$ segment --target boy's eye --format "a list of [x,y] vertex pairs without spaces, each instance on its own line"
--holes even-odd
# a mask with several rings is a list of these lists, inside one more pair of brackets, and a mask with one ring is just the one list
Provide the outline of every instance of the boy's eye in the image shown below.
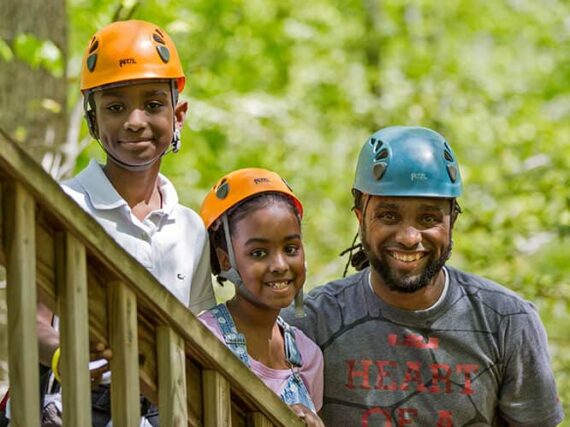
[[289,245],[285,247],[285,253],[288,255],[295,255],[299,251],[299,247],[295,245]]
[[147,104],[147,108],[150,110],[156,110],[162,107],[164,105],[160,102],[156,101],[152,101]]

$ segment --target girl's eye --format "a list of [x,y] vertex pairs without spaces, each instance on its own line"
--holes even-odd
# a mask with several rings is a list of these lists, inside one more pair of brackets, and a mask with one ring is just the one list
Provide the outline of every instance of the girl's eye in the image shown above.
[[251,250],[250,255],[255,258],[259,258],[264,256],[266,255],[266,251],[262,249],[256,249],[252,251]]
[[113,112],[119,112],[123,111],[124,107],[123,105],[119,104],[112,104],[106,107],[108,111]]

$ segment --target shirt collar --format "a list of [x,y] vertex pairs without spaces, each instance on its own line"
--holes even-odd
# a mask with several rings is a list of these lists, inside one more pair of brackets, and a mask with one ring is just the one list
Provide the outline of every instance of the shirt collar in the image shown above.
[[[88,166],[82,173],[76,177],[85,190],[92,204],[96,209],[103,210],[109,210],[118,208],[122,206],[128,207],[127,203],[116,190],[105,174],[101,165],[94,160],[91,160]],[[170,181],[160,173],[158,179],[158,185],[162,198],[162,209],[155,211],[169,215],[178,204],[178,197],[174,187]]]

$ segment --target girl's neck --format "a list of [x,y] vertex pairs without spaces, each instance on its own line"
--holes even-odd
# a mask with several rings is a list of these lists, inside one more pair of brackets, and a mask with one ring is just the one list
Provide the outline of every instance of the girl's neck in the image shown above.
[[287,369],[288,367],[285,358],[283,337],[280,329],[277,323],[277,318],[279,314],[279,310],[273,310],[257,306],[253,304],[241,297],[237,296],[226,304],[231,314],[238,331],[244,335],[246,339],[248,352],[254,359],[270,368],[277,369]]
[[273,310],[253,304],[244,298],[239,296],[237,296],[227,302],[227,306],[239,330],[239,326],[246,330],[255,330],[257,334],[261,334],[265,336],[270,336],[279,314],[279,310]]

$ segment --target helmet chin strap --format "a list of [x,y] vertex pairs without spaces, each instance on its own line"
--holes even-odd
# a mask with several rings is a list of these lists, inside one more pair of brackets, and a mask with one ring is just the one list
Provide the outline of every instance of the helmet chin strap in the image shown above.
[[224,231],[224,234],[227,246],[227,250],[230,263],[230,268],[227,270],[222,270],[219,274],[222,278],[226,279],[233,283],[236,287],[236,291],[238,290],[245,298],[256,305],[260,305],[264,307],[268,307],[260,301],[245,285],[239,273],[235,259],[227,215],[224,213],[221,218]]
[[[219,276],[232,282],[236,287],[236,291],[239,291],[242,296],[255,305],[270,308],[258,299],[245,285],[239,273],[235,259],[227,215],[225,212],[221,217],[224,234],[227,245],[227,250],[230,263],[230,268],[227,270],[222,270],[219,274]],[[295,296],[295,317],[301,318],[306,316],[304,311],[303,294],[302,287]]]

